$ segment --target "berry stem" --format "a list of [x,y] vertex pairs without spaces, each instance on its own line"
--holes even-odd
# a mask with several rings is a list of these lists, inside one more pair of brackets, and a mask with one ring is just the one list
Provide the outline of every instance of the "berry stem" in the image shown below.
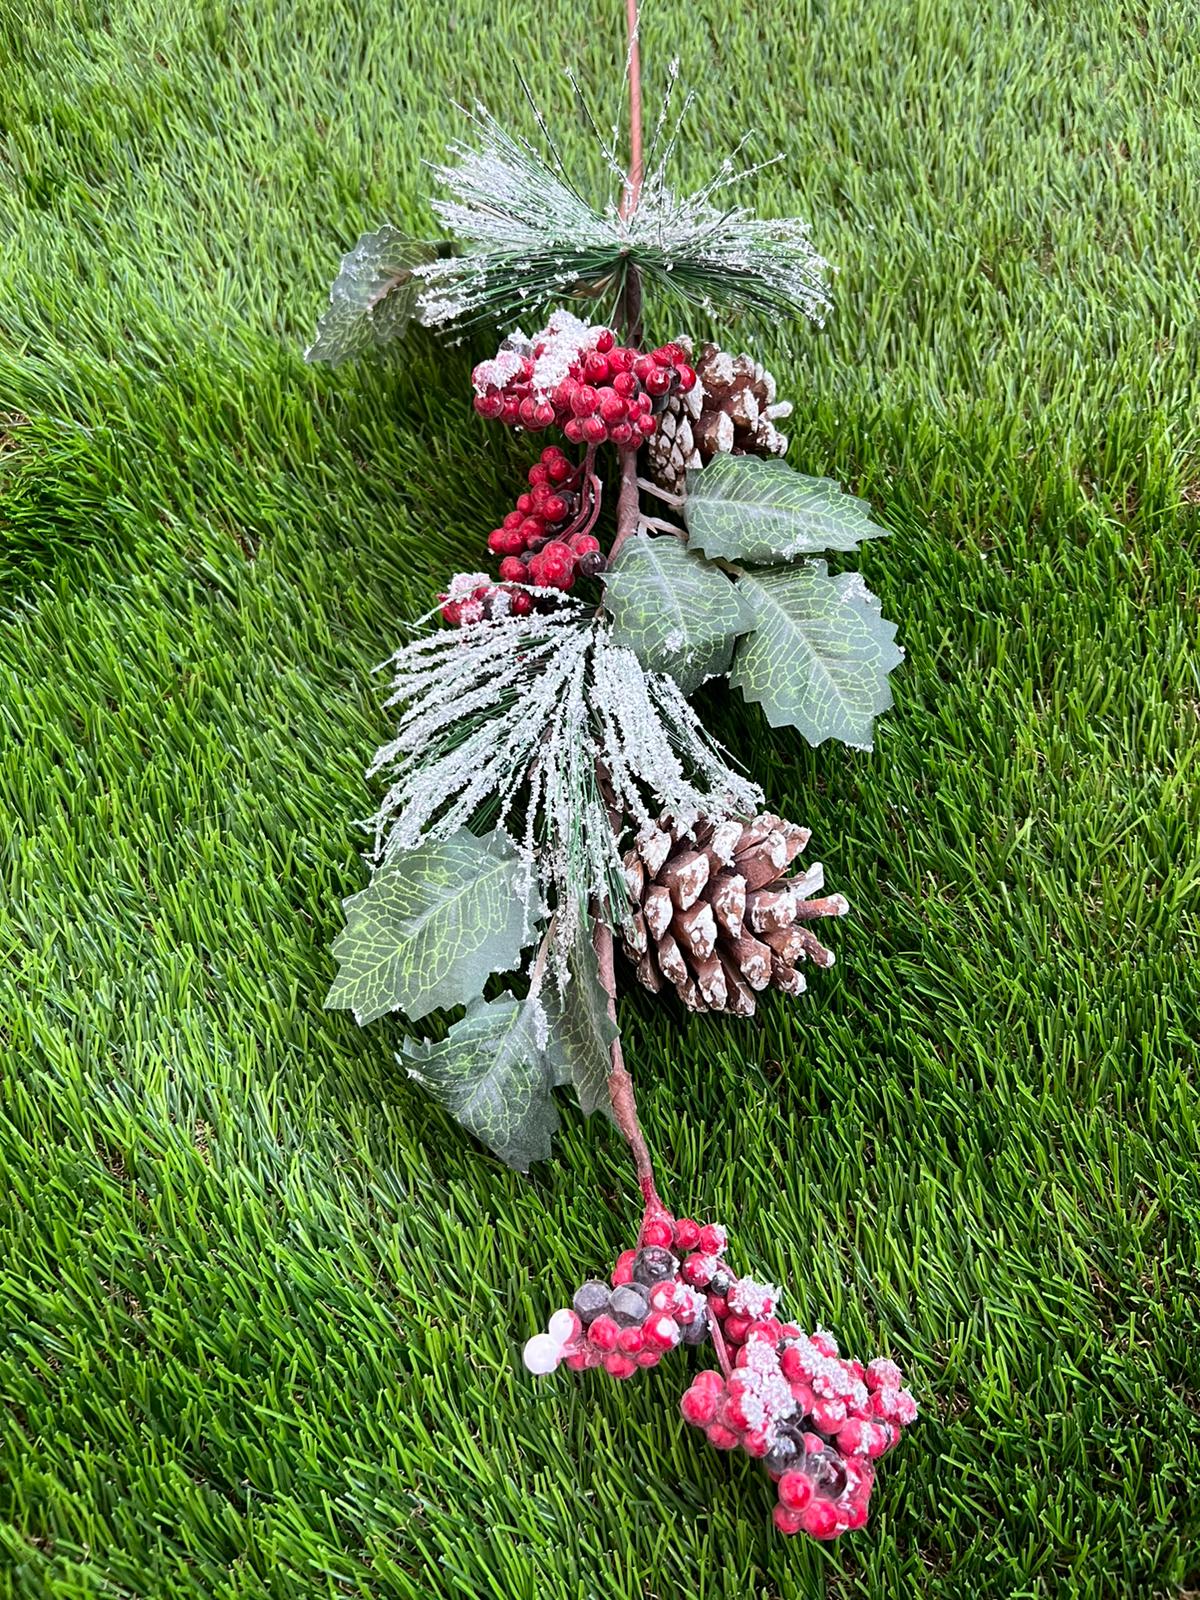
[[719,1319],[713,1314],[709,1320],[710,1334],[717,1360],[724,1377],[729,1378],[732,1368]]

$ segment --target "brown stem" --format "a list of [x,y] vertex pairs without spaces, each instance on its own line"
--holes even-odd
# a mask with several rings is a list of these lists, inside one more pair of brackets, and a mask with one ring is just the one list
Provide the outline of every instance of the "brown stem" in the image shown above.
[[[640,1126],[632,1080],[625,1066],[619,1032],[611,1043],[608,1087],[615,1120],[632,1152],[647,1215],[665,1210],[657,1192],[651,1158]],[[612,931],[598,914],[593,922],[593,941],[597,956],[600,979],[607,997],[607,1011],[615,1027],[617,1022],[613,943]]]
[[[632,1080],[626,1068],[618,1030],[611,1044],[608,1087],[614,1118],[633,1155],[644,1204],[642,1230],[649,1216],[666,1211],[657,1191],[651,1157],[639,1122]],[[638,39],[638,0],[625,0],[629,43],[630,161],[620,211],[626,220],[637,209],[643,174],[641,81]],[[617,530],[608,558],[611,563],[625,539],[637,529],[639,510],[636,449],[623,450],[617,513]],[[610,1019],[617,1028],[616,989],[612,931],[597,912],[593,921],[593,941]],[[640,275],[635,267],[627,263],[623,282],[621,316],[627,341],[634,345],[640,337],[642,298]],[[619,826],[619,814],[612,817],[614,829]]]
[[628,64],[630,107],[630,162],[620,208],[620,216],[626,219],[632,215],[638,205],[643,177],[642,118],[642,105],[639,38],[639,0],[626,0],[626,13],[628,44]]

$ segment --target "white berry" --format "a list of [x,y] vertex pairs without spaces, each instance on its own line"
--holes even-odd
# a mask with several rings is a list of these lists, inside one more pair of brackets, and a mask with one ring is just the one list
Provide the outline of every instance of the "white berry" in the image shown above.
[[561,1343],[549,1334],[543,1333],[531,1337],[524,1346],[523,1359],[525,1367],[535,1375],[547,1375],[556,1369],[561,1359]]

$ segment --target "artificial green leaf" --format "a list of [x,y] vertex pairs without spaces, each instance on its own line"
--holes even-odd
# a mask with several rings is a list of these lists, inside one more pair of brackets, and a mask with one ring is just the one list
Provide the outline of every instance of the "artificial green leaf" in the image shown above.
[[549,978],[542,998],[549,1026],[547,1050],[558,1085],[573,1084],[583,1112],[588,1115],[600,1108],[609,1109],[608,1075],[611,1062],[610,1047],[619,1030],[608,1015],[607,998],[600,981],[597,957],[586,927],[582,927],[566,959],[569,982],[562,984],[554,974]]
[[795,725],[814,746],[832,737],[861,748],[871,748],[872,719],[892,704],[887,675],[904,657],[894,642],[895,625],[881,618],[879,604],[855,572],[830,578],[824,561],[743,574],[737,585],[756,614],[757,628],[739,641],[729,679],[751,701],[761,703],[771,726]]
[[413,1078],[429,1089],[460,1123],[511,1166],[526,1172],[531,1162],[549,1157],[558,1117],[552,1094],[554,1076],[538,1038],[538,1003],[505,996],[492,1002],[475,1001],[441,1042],[405,1040],[398,1058]]
[[613,618],[613,644],[631,648],[645,667],[671,674],[685,693],[689,693],[707,678],[728,670],[735,637],[753,627],[753,615],[730,579],[672,535],[656,538],[640,535],[626,540],[605,580],[605,606]]
[[331,289],[329,306],[320,319],[314,341],[306,352],[306,361],[324,361],[333,366],[403,336],[414,314],[421,282],[412,269],[434,258],[436,251],[427,244],[410,240],[388,223],[376,231],[362,235],[353,249],[342,258],[341,269]]
[[530,915],[523,893],[526,872],[509,837],[497,830],[480,839],[463,828],[447,839],[399,855],[380,869],[366,888],[345,901],[346,925],[331,947],[341,967],[325,1001],[327,1007],[351,1009],[361,1025],[396,1009],[416,1021],[435,1009],[467,1003],[481,994],[489,974],[514,968],[530,935]]
[[692,546],[711,557],[755,564],[773,563],[824,550],[845,551],[855,550],[862,540],[885,536],[887,531],[871,521],[869,504],[843,492],[833,480],[802,476],[779,460],[719,453],[706,467],[688,470],[684,513]]

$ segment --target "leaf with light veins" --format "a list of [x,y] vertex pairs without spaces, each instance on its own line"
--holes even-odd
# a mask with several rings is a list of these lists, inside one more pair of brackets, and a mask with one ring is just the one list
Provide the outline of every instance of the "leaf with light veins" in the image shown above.
[[413,1078],[429,1090],[466,1129],[490,1147],[506,1164],[526,1172],[531,1162],[548,1158],[559,1118],[552,1094],[554,1073],[538,1039],[537,1002],[503,997],[492,1002],[476,1001],[440,1042],[405,1040],[397,1059]]
[[737,586],[756,614],[757,628],[739,641],[729,681],[749,700],[761,704],[771,726],[796,726],[814,747],[832,737],[859,748],[870,749],[873,719],[893,703],[886,676],[904,657],[894,641],[895,625],[881,618],[879,604],[855,572],[830,578],[824,561],[743,574]]
[[490,974],[514,968],[531,933],[525,895],[526,870],[507,836],[498,830],[480,838],[462,828],[447,839],[399,854],[377,871],[368,887],[345,901],[346,925],[331,947],[341,969],[326,998],[326,1007],[351,1009],[361,1026],[395,1009],[416,1021],[435,1009],[468,1003],[480,995]]
[[304,355],[308,362],[324,361],[333,366],[403,336],[415,312],[418,293],[422,286],[412,269],[433,259],[437,251],[429,245],[410,240],[388,223],[376,231],[362,235],[352,250],[342,258],[341,269],[331,288],[329,306],[320,319],[314,341]]
[[704,468],[689,468],[684,512],[691,545],[711,557],[755,564],[769,564],[824,550],[847,551],[857,549],[862,540],[886,536],[887,531],[871,521],[869,504],[844,492],[833,480],[803,476],[778,459],[721,453]]
[[632,649],[645,668],[669,673],[687,694],[709,677],[728,671],[735,637],[753,627],[753,615],[731,580],[672,535],[655,538],[641,535],[626,540],[605,580],[604,605],[613,617],[613,643]]
[[608,1076],[611,1063],[610,1046],[618,1031],[608,1014],[606,996],[600,981],[597,957],[586,926],[581,926],[565,961],[570,980],[564,985],[553,972],[547,982],[543,1000],[549,1026],[547,1049],[558,1085],[573,1084],[585,1116],[600,1108],[609,1109]]

